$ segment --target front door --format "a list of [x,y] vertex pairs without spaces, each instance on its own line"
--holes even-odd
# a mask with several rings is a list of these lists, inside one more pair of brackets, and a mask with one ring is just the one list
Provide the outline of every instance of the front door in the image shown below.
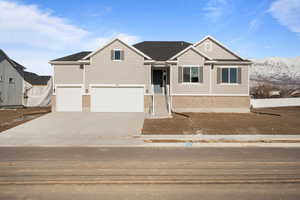
[[154,69],[153,72],[153,81],[154,89],[154,93],[163,93],[163,88],[162,90],[164,81],[163,74],[163,70],[161,69]]

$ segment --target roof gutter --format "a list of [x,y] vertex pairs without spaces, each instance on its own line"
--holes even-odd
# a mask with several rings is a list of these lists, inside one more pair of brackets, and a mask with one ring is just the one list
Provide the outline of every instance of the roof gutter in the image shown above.
[[79,60],[77,61],[49,61],[49,64],[56,65],[54,64],[60,65],[58,64],[65,65],[72,65],[76,64],[74,65],[86,64],[90,64],[90,61],[88,60]]
[[253,63],[250,61],[205,61],[205,64],[218,64],[216,65],[221,64],[234,64],[249,65]]

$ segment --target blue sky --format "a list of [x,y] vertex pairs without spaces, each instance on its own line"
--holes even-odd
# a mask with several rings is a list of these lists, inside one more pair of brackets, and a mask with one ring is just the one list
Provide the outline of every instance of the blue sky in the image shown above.
[[259,58],[271,56],[289,57],[300,56],[300,0],[174,0],[153,0],[149,1],[133,0],[71,0],[0,0],[0,46],[10,57],[23,64],[31,71],[42,74],[51,74],[52,70],[48,62],[51,59],[64,56],[72,53],[84,50],[93,50],[99,47],[112,38],[117,36],[131,44],[146,40],[182,40],[190,42],[196,42],[207,35],[211,35],[236,52],[247,58]]

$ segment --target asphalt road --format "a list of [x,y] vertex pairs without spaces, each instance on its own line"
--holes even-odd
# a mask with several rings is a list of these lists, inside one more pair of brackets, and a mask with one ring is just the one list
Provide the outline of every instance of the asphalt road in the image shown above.
[[13,147],[0,147],[0,199],[100,199],[148,199],[197,199],[201,197],[205,199],[300,199],[300,148],[97,148],[69,147],[65,148]]

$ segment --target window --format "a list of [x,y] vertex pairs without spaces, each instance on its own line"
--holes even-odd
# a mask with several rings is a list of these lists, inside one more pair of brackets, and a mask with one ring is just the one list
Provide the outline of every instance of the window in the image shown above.
[[118,61],[123,60],[124,54],[125,53],[121,50],[115,49],[116,50],[112,50],[112,60]]
[[1,74],[0,78],[0,82],[4,81],[4,78]]
[[221,81],[222,79],[221,83],[238,83],[238,68],[221,68],[221,73],[222,77]]
[[197,83],[201,82],[199,80],[199,75],[200,71],[199,73],[200,68],[198,67],[183,67],[183,82],[188,83]]
[[9,78],[9,83],[11,84],[15,83],[15,79],[13,78]]

